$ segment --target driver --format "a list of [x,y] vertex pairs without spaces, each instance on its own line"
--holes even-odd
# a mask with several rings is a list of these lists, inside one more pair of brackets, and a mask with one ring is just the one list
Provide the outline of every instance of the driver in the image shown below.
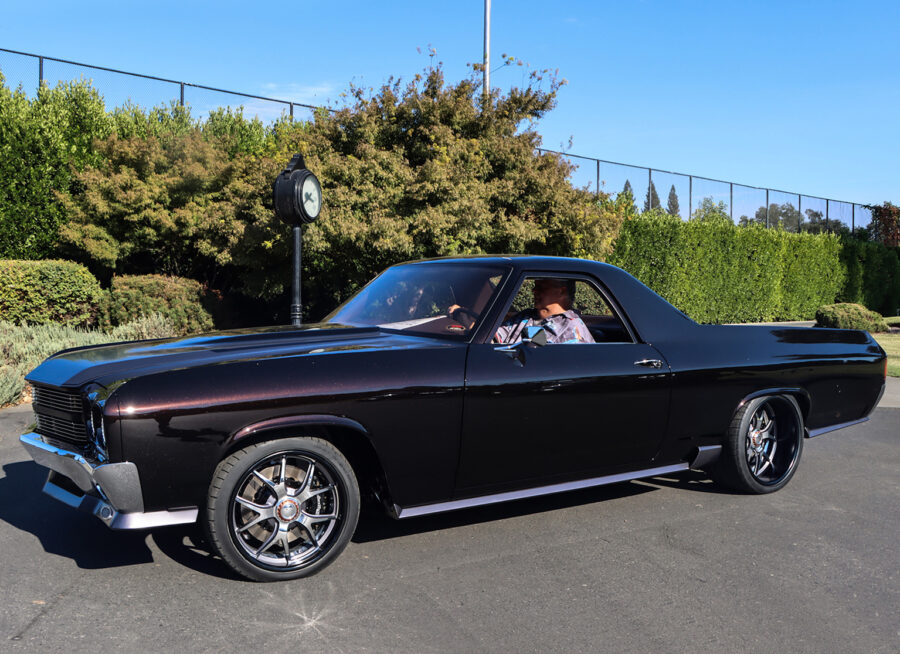
[[579,315],[572,309],[575,287],[575,280],[548,278],[535,279],[533,291],[534,308],[520,312],[504,322],[498,329],[493,340],[498,343],[514,344],[521,341],[524,330],[529,326],[538,326],[544,328],[547,333],[549,343],[595,343],[592,335]]

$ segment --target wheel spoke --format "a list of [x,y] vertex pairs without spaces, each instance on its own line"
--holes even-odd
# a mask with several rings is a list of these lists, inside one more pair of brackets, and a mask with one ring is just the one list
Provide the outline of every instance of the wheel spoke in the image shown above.
[[298,492],[306,491],[309,487],[310,483],[315,472],[315,466],[314,462],[310,461],[302,484]]
[[271,514],[272,505],[262,505],[258,504],[239,496],[234,499],[237,503],[247,508],[260,514],[267,512]]
[[266,551],[275,543],[280,532],[280,530],[277,526],[273,528],[272,532],[262,544],[255,552],[255,557],[258,558]]
[[240,527],[236,529],[238,533],[242,533],[246,531],[252,527],[264,521],[271,519],[274,516],[261,514],[256,517],[256,518]]
[[289,565],[291,556],[289,537],[289,530],[283,530],[280,541],[283,548],[286,565]]
[[299,525],[306,531],[309,539],[312,543],[314,548],[318,549],[320,545],[316,535],[310,526],[304,521],[296,523]]
[[324,514],[314,514],[303,512],[303,516],[306,520],[304,521],[312,524],[334,520],[338,517],[336,513]]
[[282,456],[279,476],[278,481],[279,484],[284,484],[285,482],[286,460],[286,456]]
[[277,495],[276,485],[274,481],[263,475],[257,470],[253,470],[253,474],[260,480]]

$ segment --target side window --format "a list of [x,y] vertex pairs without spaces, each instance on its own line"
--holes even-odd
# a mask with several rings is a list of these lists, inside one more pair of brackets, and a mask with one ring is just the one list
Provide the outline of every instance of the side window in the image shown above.
[[542,325],[548,329],[549,343],[632,342],[630,334],[604,297],[592,284],[580,279],[534,277],[525,279],[519,289],[501,326],[492,340],[497,343],[514,343],[520,341],[525,327],[531,325]]
[[595,341],[599,343],[605,342],[630,343],[634,341],[618,316],[600,292],[591,284],[582,280],[576,280],[573,308],[581,317],[588,327]]

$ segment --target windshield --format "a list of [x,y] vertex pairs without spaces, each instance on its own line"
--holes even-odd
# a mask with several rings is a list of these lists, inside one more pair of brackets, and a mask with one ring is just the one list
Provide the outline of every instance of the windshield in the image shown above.
[[372,326],[437,335],[467,337],[478,323],[503,278],[508,271],[508,267],[494,266],[429,263],[405,265],[389,268],[325,318],[323,322],[329,322],[355,326]]

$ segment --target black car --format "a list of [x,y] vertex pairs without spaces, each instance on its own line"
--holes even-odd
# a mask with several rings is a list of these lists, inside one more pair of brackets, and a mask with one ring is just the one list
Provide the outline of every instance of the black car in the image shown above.
[[[697,324],[621,269],[597,262],[562,258],[497,256],[426,260],[391,267],[319,323],[222,332],[185,338],[106,345],[61,351],[30,372],[37,428],[20,439],[34,460],[51,470],[44,492],[91,513],[116,530],[202,522],[213,547],[235,571],[257,581],[287,579],[316,573],[341,553],[357,526],[361,493],[375,497],[393,517],[404,518],[698,468],[739,492],[764,493],[783,488],[796,470],[805,438],[865,421],[884,391],[887,355],[865,331]],[[547,282],[566,288],[558,300],[579,337],[556,344],[558,311],[549,320],[535,312]],[[521,321],[515,341],[506,336]]]

